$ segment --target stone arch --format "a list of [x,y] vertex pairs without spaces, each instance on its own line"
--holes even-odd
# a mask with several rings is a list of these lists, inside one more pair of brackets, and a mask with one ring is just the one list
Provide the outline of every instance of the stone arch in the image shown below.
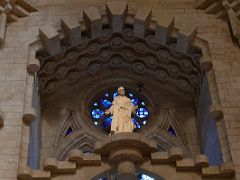
[[54,134],[56,135],[54,141],[54,146],[56,146],[60,143],[61,143],[63,137],[65,137],[69,127],[70,129],[71,127],[72,133],[76,130],[80,128],[80,126],[78,122],[74,119],[71,111],[68,111],[66,114],[66,115],[58,124],[56,128],[56,132]]
[[[144,9],[140,9],[135,13],[128,12],[128,7],[126,3],[120,2],[111,2],[106,5],[106,11],[100,12],[95,8],[88,8],[84,10],[83,20],[79,23],[73,20],[71,21],[62,20],[62,28],[59,33],[51,27],[44,27],[40,29],[40,39],[30,45],[29,54],[29,61],[27,67],[28,72],[27,81],[29,92],[25,95],[24,118],[24,122],[29,122],[35,119],[36,115],[35,111],[30,102],[32,97],[28,95],[31,90],[33,76],[38,72],[38,78],[42,79],[40,73],[47,73],[53,70],[56,77],[61,78],[57,72],[56,64],[52,61],[61,61],[71,64],[79,55],[74,54],[77,48],[84,49],[87,41],[91,41],[87,46],[86,50],[91,53],[106,50],[103,48],[99,48],[99,43],[97,39],[102,38],[101,42],[106,45],[109,40],[109,36],[113,38],[110,43],[111,48],[116,50],[121,49],[122,44],[131,44],[130,48],[139,61],[132,64],[123,60],[125,65],[133,69],[136,74],[141,74],[149,71],[151,76],[160,82],[164,82],[166,73],[173,73],[179,70],[183,75],[180,81],[172,75],[170,79],[180,90],[183,95],[186,95],[186,86],[194,84],[195,78],[191,78],[188,73],[181,69],[181,65],[177,60],[182,58],[186,58],[197,68],[199,80],[203,74],[211,70],[212,66],[211,59],[208,53],[208,48],[205,41],[197,36],[197,29],[193,27],[191,32],[186,29],[178,30],[174,23],[174,18],[168,22],[157,22],[151,19],[151,10]],[[169,54],[172,60],[170,64],[166,65],[163,63],[160,69],[154,69],[154,60],[149,59],[148,64],[140,56],[144,55],[144,50],[155,49],[161,51],[160,55]],[[59,84],[74,84],[79,76],[79,74],[70,70],[66,73],[64,69],[59,70],[60,74],[67,74],[65,80],[61,80]],[[57,88],[55,89],[57,83],[52,79],[43,77],[43,81],[49,81],[44,83],[49,84],[46,94],[44,88],[41,91],[41,82],[40,85],[40,92],[42,96],[50,96]],[[86,72],[91,76],[95,75],[103,65],[94,61],[87,67]],[[113,68],[117,68],[120,62],[119,57],[124,58],[116,52],[114,52],[114,59],[107,64]],[[201,83],[199,81],[196,87],[192,86],[192,98],[198,98],[199,88]],[[137,43],[133,43],[128,39],[124,39],[124,31],[128,31],[125,34],[137,39]],[[183,61],[183,66],[188,65],[189,61],[185,64]],[[122,24],[117,27],[115,23]],[[153,56],[158,58],[158,53]],[[37,56],[34,55],[37,50]],[[145,47],[147,43],[149,47]]]

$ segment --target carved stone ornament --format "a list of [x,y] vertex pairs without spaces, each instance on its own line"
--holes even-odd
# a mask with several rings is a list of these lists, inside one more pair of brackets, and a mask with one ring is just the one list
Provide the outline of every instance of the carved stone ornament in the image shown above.
[[[234,177],[235,171],[232,163],[226,162],[218,166],[210,166],[208,160],[207,156],[201,154],[197,155],[193,158],[189,158],[185,157],[181,148],[173,147],[167,151],[157,152],[157,145],[152,141],[147,138],[136,133],[119,133],[108,137],[103,140],[98,142],[95,146],[94,153],[85,154],[78,149],[74,149],[70,150],[67,160],[63,161],[60,161],[52,157],[45,159],[43,169],[39,170],[34,170],[28,167],[21,166],[18,171],[18,179],[50,179],[56,175],[69,177],[70,178],[77,178],[79,174],[84,174],[86,179],[91,179],[101,173],[117,166],[117,171],[120,176],[123,173],[136,175],[135,168],[147,169],[151,164],[160,169],[163,165],[169,167],[174,167],[174,172],[170,175],[175,179],[179,179],[179,172],[183,173],[186,172],[196,174],[196,177],[211,179],[231,179]],[[105,169],[103,165],[107,158],[110,164]],[[164,175],[157,171],[155,172],[161,176]],[[147,158],[149,162],[145,163],[144,162]],[[93,165],[96,170],[92,170]],[[85,173],[90,172],[92,173]]]
[[28,16],[29,14],[30,13],[35,12],[38,10],[27,0],[1,0],[0,7],[0,14],[1,12],[0,19],[0,43],[2,44],[4,40],[5,36],[5,28],[7,23],[10,22],[14,22],[18,21],[19,18]]
[[198,0],[196,5],[195,8],[197,9],[201,9],[205,10],[206,13],[215,14],[217,18],[221,18],[229,21],[229,26],[232,36],[232,37],[235,41],[236,39],[239,46],[240,44],[240,1],[236,0]]
[[106,71],[123,70],[134,72],[143,78],[147,75],[158,83],[170,84],[169,88],[174,86],[184,94],[189,95],[195,99],[199,96],[200,89],[203,73],[205,66],[209,64],[207,67],[211,67],[212,62],[201,59],[202,53],[201,49],[194,43],[198,41],[197,32],[197,28],[193,26],[192,31],[179,30],[177,36],[172,34],[178,30],[174,27],[174,18],[167,23],[157,22],[151,19],[151,10],[140,8],[136,14],[129,12],[127,3],[121,2],[110,2],[106,4],[106,10],[100,13],[98,9],[94,8],[90,8],[84,9],[83,21],[79,23],[73,19],[71,22],[62,19],[63,34],[63,38],[60,39],[60,35],[56,30],[51,27],[42,27],[39,31],[43,48],[39,49],[36,55],[40,62],[40,70],[38,71],[40,92],[42,96],[48,96],[58,91],[62,84],[72,85],[80,82],[84,79],[85,81],[97,76],[102,72]]

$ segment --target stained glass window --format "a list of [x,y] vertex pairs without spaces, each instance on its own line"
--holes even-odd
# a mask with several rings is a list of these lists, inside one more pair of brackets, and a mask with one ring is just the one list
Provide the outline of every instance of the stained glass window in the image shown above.
[[65,136],[69,135],[73,133],[73,131],[71,127],[69,127],[66,132],[64,136]]
[[[119,94],[115,91],[111,91],[113,92],[108,91],[110,92],[106,92],[95,101],[92,105],[91,115],[94,125],[98,127],[107,131],[109,131],[111,126],[112,120],[112,115],[105,115],[105,111],[111,107],[113,101],[118,95]],[[139,129],[147,124],[148,120],[149,112],[147,105],[143,99],[144,98],[139,97],[133,92],[126,92],[126,95],[131,101],[135,106],[138,106],[138,108],[135,115],[132,115],[132,120],[135,125],[135,129]]]
[[[137,174],[139,175],[137,176],[139,180],[154,180],[156,179],[146,174],[142,173],[139,173],[141,174]],[[100,180],[106,180],[106,177],[102,177],[100,178],[98,179]]]
[[139,180],[154,180],[156,179],[145,174],[139,174],[138,176]]
[[177,136],[176,132],[175,131],[172,127],[171,125],[168,129],[168,133],[173,136]]

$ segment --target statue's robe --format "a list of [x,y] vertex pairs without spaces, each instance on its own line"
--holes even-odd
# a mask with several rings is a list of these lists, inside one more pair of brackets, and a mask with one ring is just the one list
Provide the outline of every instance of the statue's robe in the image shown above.
[[135,110],[134,105],[128,97],[124,96],[117,96],[114,100],[110,109],[109,109],[112,115],[113,113],[111,128],[111,132],[117,133],[122,132],[132,132],[134,128],[134,124],[131,119],[131,115],[134,110]]

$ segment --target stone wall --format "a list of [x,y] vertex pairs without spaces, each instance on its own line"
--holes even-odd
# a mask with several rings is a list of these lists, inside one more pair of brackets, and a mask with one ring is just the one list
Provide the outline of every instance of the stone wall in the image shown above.
[[[20,150],[20,143],[22,128],[22,119],[25,87],[26,81],[26,67],[28,52],[28,45],[38,38],[38,28],[44,25],[49,25],[54,26],[59,30],[61,17],[81,19],[82,15],[82,8],[94,5],[101,8],[106,1],[102,0],[43,0],[38,0],[36,5],[38,12],[32,13],[27,17],[19,19],[16,23],[8,23],[6,29],[6,36],[4,46],[0,51],[0,107],[4,114],[4,125],[0,130],[0,179],[5,180],[16,179],[17,169]],[[240,123],[239,119],[240,113],[240,60],[240,51],[238,47],[232,43],[228,26],[226,22],[211,15],[207,14],[202,10],[198,10],[194,9],[195,0],[183,0],[179,1],[175,0],[160,1],[154,0],[150,1],[146,0],[132,0],[128,1],[131,8],[148,7],[153,9],[154,18],[159,19],[170,19],[175,16],[176,26],[183,27],[193,25],[198,25],[198,35],[205,38],[209,43],[210,50],[213,60],[215,74],[220,97],[221,104],[224,115],[225,124],[230,145],[233,162],[235,165],[237,175],[237,179],[240,179]],[[23,136],[21,142],[28,144],[28,139]],[[27,156],[27,152],[22,151],[23,156]]]

